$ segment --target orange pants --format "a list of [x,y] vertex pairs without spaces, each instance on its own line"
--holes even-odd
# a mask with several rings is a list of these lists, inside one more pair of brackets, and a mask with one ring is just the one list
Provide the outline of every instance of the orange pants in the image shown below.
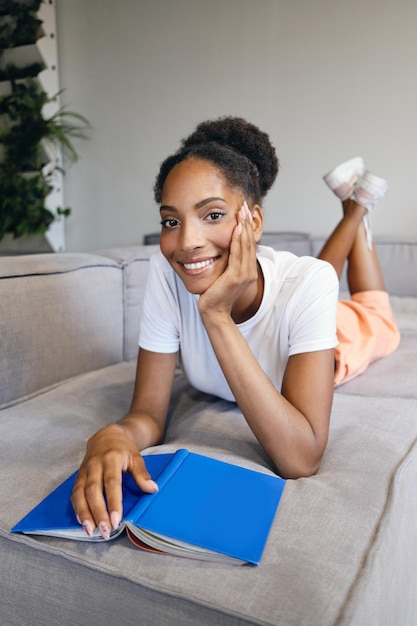
[[353,294],[351,300],[340,300],[338,304],[337,317],[337,334],[339,343],[335,349],[335,356],[336,364],[334,381],[336,385],[346,382],[364,372],[370,363],[393,352],[399,346],[400,336],[392,311],[387,292],[383,291],[366,291]]

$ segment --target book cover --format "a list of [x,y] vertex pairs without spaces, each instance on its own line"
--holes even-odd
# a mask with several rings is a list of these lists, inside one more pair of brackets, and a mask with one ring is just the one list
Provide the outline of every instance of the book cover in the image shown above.
[[[206,560],[256,564],[260,562],[269,533],[286,481],[279,477],[252,470],[181,449],[174,453],[147,455],[144,459],[149,473],[158,485],[159,491],[151,495],[141,491],[130,474],[123,474],[123,520],[118,530],[112,532],[111,538],[126,530],[133,543],[142,549]],[[70,497],[76,473],[74,473],[12,528],[12,532],[46,535],[88,541],[104,541],[97,530],[92,538],[88,537],[77,521],[70,501]]]

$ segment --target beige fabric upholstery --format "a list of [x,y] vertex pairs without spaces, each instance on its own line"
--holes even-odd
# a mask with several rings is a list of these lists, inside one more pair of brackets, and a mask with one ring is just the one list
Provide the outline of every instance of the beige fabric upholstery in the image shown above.
[[[373,364],[362,377],[339,388],[335,394],[328,447],[317,476],[288,482],[260,566],[219,565],[145,553],[133,547],[126,537],[99,545],[9,534],[11,526],[79,466],[87,439],[96,429],[123,416],[128,410],[133,388],[138,326],[150,247],[102,251],[94,255],[69,254],[0,259],[0,412],[0,623],[9,626],[65,626],[153,624],[160,626],[206,625],[365,626],[415,626],[417,598],[417,453],[417,299],[415,291],[416,244],[405,243],[405,249],[385,247],[393,282],[402,286],[392,304],[404,331],[399,350],[389,358]],[[235,404],[199,393],[189,387],[178,370],[163,451],[184,447],[270,473],[272,468]],[[292,233],[290,245],[309,252],[315,244],[303,235],[297,240]],[[288,244],[288,233],[282,240],[275,234],[268,242],[280,247]]]

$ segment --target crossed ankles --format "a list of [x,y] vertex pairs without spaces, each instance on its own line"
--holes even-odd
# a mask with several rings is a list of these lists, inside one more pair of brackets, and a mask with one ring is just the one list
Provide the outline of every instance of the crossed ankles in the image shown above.
[[362,157],[355,157],[341,164],[323,176],[324,181],[338,198],[343,201],[350,198],[366,209],[367,211],[363,219],[368,247],[371,251],[372,247],[372,236],[370,218],[370,213],[375,205],[384,195],[388,189],[387,181],[377,176],[365,168]]

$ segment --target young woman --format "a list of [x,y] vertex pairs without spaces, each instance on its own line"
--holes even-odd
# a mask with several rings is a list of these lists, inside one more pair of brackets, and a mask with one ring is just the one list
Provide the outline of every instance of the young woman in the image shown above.
[[[160,252],[152,258],[142,315],[135,389],[129,414],[118,423],[103,428],[91,438],[71,497],[76,515],[89,536],[97,526],[104,537],[119,525],[122,513],[121,474],[128,471],[146,493],[158,490],[147,472],[139,451],[162,441],[178,353],[190,384],[203,391],[237,402],[246,421],[282,476],[294,478],[316,473],[327,442],[334,385],[360,373],[370,361],[396,348],[398,336],[374,250],[368,248],[363,219],[381,193],[380,179],[364,173],[354,159],[328,174],[325,180],[343,201],[343,218],[317,260],[259,246],[263,228],[262,201],[278,173],[278,160],[268,136],[244,119],[230,117],[202,123],[162,165],[154,189],[161,216]],[[338,304],[338,279],[347,258],[349,265],[349,276],[353,297],[346,305]],[[335,314],[342,318],[342,330],[338,341]]]

